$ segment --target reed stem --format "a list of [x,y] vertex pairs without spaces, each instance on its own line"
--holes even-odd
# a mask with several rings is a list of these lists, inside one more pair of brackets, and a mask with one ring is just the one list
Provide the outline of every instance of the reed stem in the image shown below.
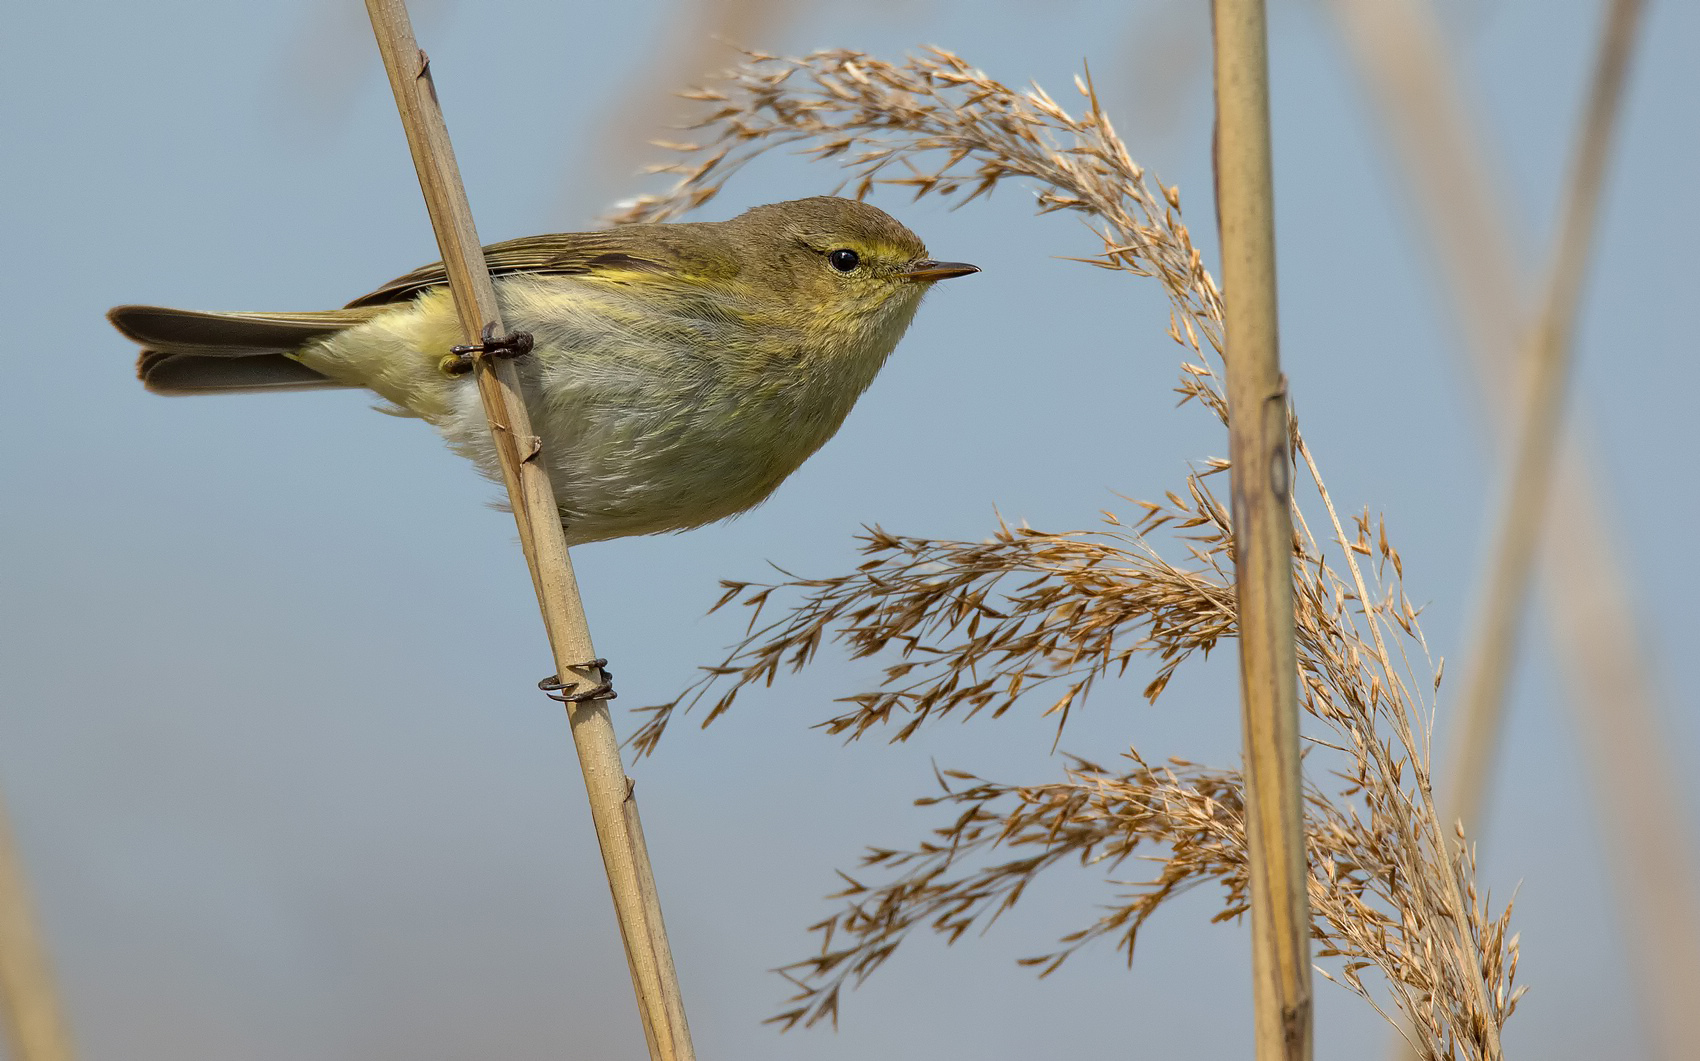
[[1263,0],[1216,0],[1214,8],[1216,109],[1216,175],[1226,313],[1226,363],[1242,696],[1253,954],[1256,1056],[1261,1061],[1307,1061],[1312,1055],[1312,991],[1309,946],[1310,929],[1299,738],[1292,556],[1291,492],[1293,473],[1286,385],[1279,365],[1266,25]]
[[[622,934],[650,1056],[655,1061],[692,1061],[694,1055],[630,779],[626,776],[605,700],[568,703],[569,721]],[[431,77],[428,58],[416,45],[404,0],[365,0],[402,120],[468,344],[477,344],[483,334],[506,335]],[[593,648],[550,482],[540,459],[541,442],[532,432],[516,369],[510,357],[477,356],[475,373],[557,669],[563,681],[577,676],[586,689],[599,678]]]

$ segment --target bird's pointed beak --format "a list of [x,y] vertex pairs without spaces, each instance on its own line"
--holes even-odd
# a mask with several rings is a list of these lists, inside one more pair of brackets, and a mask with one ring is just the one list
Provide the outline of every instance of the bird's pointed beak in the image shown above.
[[931,282],[973,274],[981,271],[979,267],[966,263],[929,260],[920,260],[912,264],[910,268],[899,275],[912,280]]

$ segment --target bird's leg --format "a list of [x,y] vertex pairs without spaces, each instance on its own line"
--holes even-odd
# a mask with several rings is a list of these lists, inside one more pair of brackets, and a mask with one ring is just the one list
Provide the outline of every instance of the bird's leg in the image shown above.
[[559,675],[552,675],[540,681],[537,686],[551,698],[563,703],[579,703],[596,700],[608,700],[618,697],[612,686],[612,672],[606,669],[607,659],[597,658],[581,664],[572,665],[569,669],[576,671],[593,670],[598,674],[596,685],[579,692],[580,681],[562,681]]
[[445,374],[459,375],[471,372],[477,355],[513,358],[523,356],[532,350],[535,341],[529,332],[517,331],[498,338],[494,336],[494,323],[484,325],[479,343],[453,346],[440,363],[440,368]]

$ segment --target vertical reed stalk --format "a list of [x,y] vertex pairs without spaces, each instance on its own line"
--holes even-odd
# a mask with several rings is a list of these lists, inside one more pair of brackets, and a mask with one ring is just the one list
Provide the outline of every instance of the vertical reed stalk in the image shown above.
[[1291,486],[1293,476],[1285,382],[1279,366],[1266,30],[1263,0],[1216,0],[1214,7],[1216,109],[1216,175],[1225,293],[1227,386],[1244,735],[1254,983],[1256,1056],[1261,1061],[1308,1061],[1312,1054],[1312,994],[1309,949],[1310,924],[1299,746],[1292,556]]
[[[1700,877],[1678,779],[1662,734],[1652,663],[1646,658],[1619,545],[1606,522],[1599,492],[1574,431],[1561,448],[1553,471],[1552,504],[1541,558],[1556,654],[1569,675],[1574,722],[1596,764],[1589,771],[1613,882],[1621,897],[1631,967],[1657,1059],[1680,1061],[1700,1056],[1700,907]],[[1473,128],[1469,108],[1429,5],[1419,0],[1333,0],[1331,6],[1349,53],[1381,112],[1398,165],[1423,219],[1460,314],[1486,403],[1498,406],[1513,390],[1512,354],[1522,347],[1519,280],[1506,204],[1498,200],[1488,178],[1488,139]]]
[[74,1051],[44,950],[41,945],[19,857],[4,806],[0,804],[0,1008],[4,1012],[7,1056],[15,1061],[72,1061]]
[[[1600,791],[1596,819],[1604,834],[1604,857],[1623,908],[1616,914],[1623,929],[1636,1002],[1655,1061],[1692,1061],[1700,1056],[1700,881],[1692,846],[1693,824],[1683,813],[1683,795],[1664,750],[1668,738],[1659,721],[1654,675],[1642,661],[1644,638],[1620,568],[1611,562],[1615,545],[1597,521],[1580,520],[1552,537],[1541,558],[1545,585],[1565,587],[1574,606],[1553,608],[1554,639],[1571,650],[1566,660],[1576,687],[1574,725],[1593,765],[1588,771]],[[1574,476],[1560,476],[1554,484],[1551,512],[1569,514],[1587,509],[1587,483]],[[1581,466],[1580,449],[1572,444],[1562,455],[1574,466]]]
[[[618,917],[650,1054],[654,1061],[690,1061],[694,1056],[636,807],[605,701],[594,700],[568,704],[569,720]],[[414,39],[404,0],[368,0],[366,4],[406,132],[468,345],[476,343],[488,327],[498,336],[506,334],[430,76],[428,60]],[[479,356],[474,369],[557,668],[563,680],[575,673],[587,684],[595,680],[594,653],[549,479],[538,457],[542,445],[531,429],[512,359]]]
[[1563,424],[1562,411],[1571,361],[1572,336],[1603,183],[1636,31],[1644,6],[1643,0],[1612,0],[1566,190],[1558,237],[1542,309],[1525,353],[1521,408],[1501,507],[1496,516],[1491,564],[1470,630],[1474,631],[1459,704],[1446,803],[1448,822],[1462,821],[1466,835],[1478,837],[1488,782],[1496,759],[1510,674],[1515,660],[1517,638],[1546,516]]

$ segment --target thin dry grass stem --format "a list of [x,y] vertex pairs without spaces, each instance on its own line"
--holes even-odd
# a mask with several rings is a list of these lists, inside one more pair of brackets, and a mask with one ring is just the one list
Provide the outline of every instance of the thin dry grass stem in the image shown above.
[[[1608,865],[1621,896],[1630,961],[1656,1057],[1675,1061],[1700,1054],[1700,909],[1700,859],[1691,838],[1696,835],[1660,717],[1657,669],[1648,658],[1645,625],[1636,614],[1624,547],[1604,514],[1622,506],[1608,505],[1587,458],[1591,448],[1574,429],[1563,442],[1552,473],[1552,495],[1540,558],[1555,652],[1575,691],[1569,699],[1575,724],[1593,761],[1590,770]],[[1516,215],[1490,181],[1492,140],[1473,125],[1474,108],[1429,4],[1419,0],[1331,0],[1343,41],[1376,105],[1407,191],[1417,207],[1462,321],[1481,393],[1490,408],[1506,408],[1516,400],[1514,355],[1525,345],[1525,302],[1509,219]],[[1498,428],[1511,418],[1494,416],[1487,422]]]
[[[1087,696],[1140,660],[1153,668],[1143,693],[1155,700],[1179,667],[1235,635],[1234,525],[1212,486],[1228,462],[1214,459],[1188,474],[1183,487],[1098,531],[1057,534],[1000,524],[985,542],[940,541],[867,530],[862,564],[845,575],[729,583],[717,608],[736,603],[750,609],[746,637],[677,700],[654,708],[636,740],[648,752],[677,712],[706,704],[705,724],[731,708],[742,692],[809,665],[827,642],[888,663],[876,688],[848,697],[824,727],[849,739],[880,733],[901,741],[932,720],[999,717],[1035,701],[1062,726]],[[1438,686],[1386,527],[1363,512],[1346,531],[1293,420],[1287,427],[1334,536],[1318,541],[1295,500],[1292,546],[1300,703],[1319,728],[1310,757],[1327,756],[1335,785],[1305,794],[1310,846],[1307,882],[1319,955],[1338,960],[1337,980],[1407,1027],[1422,1057],[1500,1059],[1499,1029],[1517,1006],[1517,947],[1508,918],[1475,889],[1472,857],[1434,813],[1426,756],[1432,689]],[[1086,115],[1073,118],[1039,89],[1017,93],[937,50],[897,65],[841,50],[788,61],[758,54],[720,87],[695,94],[714,106],[703,145],[686,145],[673,192],[641,201],[625,220],[665,218],[712,198],[729,174],[764,150],[787,144],[846,163],[859,193],[886,182],[927,194],[983,194],[1010,176],[1037,181],[1039,209],[1082,212],[1104,246],[1088,263],[1160,280],[1172,302],[1171,336],[1186,349],[1177,392],[1222,418],[1222,301],[1187,232],[1173,188],[1154,196],[1083,81]],[[1117,774],[1079,760],[1053,785],[1009,786],[948,770],[923,804],[948,808],[953,816],[914,848],[874,848],[843,893],[844,909],[817,925],[821,951],[785,970],[799,990],[775,1020],[788,1027],[836,1017],[842,992],[879,968],[917,928],[956,938],[993,922],[1051,867],[1077,861],[1112,872],[1133,857],[1153,863],[1155,876],[1127,884],[1104,916],[1062,937],[1057,951],[1030,959],[1044,973],[1093,940],[1113,938],[1130,956],[1140,927],[1166,898],[1212,879],[1223,887],[1222,919],[1247,908],[1241,774],[1176,762],[1154,768],[1133,751],[1131,770]],[[1160,531],[1177,560],[1153,544]]]
[[[639,818],[605,700],[568,703],[568,718],[613,899],[650,1055],[656,1061],[692,1061],[694,1054]],[[367,0],[366,6],[410,148],[467,344],[506,333],[424,52],[417,46],[404,0]],[[475,376],[558,674],[576,676],[588,686],[599,674],[585,617],[550,480],[538,457],[542,442],[533,434],[513,358],[479,356],[474,359]]]
[[71,1061],[75,1056],[68,1025],[37,924],[16,843],[4,805],[0,803],[0,1013],[3,1017],[8,1057],[16,1061]]

